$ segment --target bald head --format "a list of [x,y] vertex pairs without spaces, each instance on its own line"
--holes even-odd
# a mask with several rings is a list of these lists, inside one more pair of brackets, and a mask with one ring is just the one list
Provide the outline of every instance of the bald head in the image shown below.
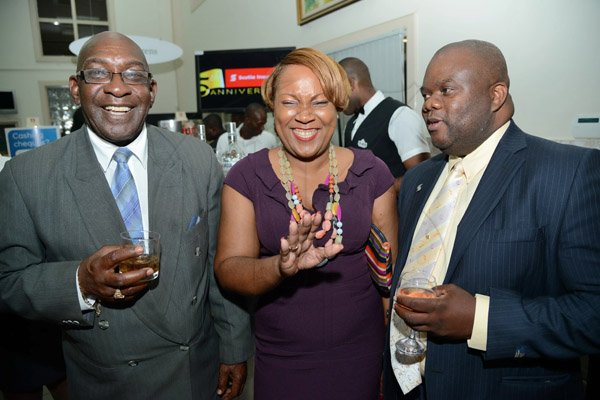
[[361,85],[365,85],[372,86],[372,84],[369,70],[366,64],[361,60],[357,58],[353,57],[349,57],[340,61],[339,64],[343,67],[347,74],[350,79],[356,79]]
[[368,67],[362,60],[354,57],[349,57],[341,60],[339,63],[346,72],[352,90],[347,107],[343,110],[345,114],[350,115],[355,113],[375,94],[376,90],[373,85]]
[[502,53],[498,47],[489,42],[471,39],[458,42],[451,43],[439,49],[435,54],[433,58],[447,54],[453,51],[461,51],[470,53],[479,71],[485,78],[491,82],[501,82],[505,83],[508,89],[510,85],[506,61]]
[[203,122],[206,128],[206,136],[207,140],[212,141],[217,139],[221,134],[225,132],[221,118],[218,114],[212,113],[203,118]]
[[262,115],[266,115],[266,111],[264,106],[258,103],[251,103],[246,106],[244,113],[245,117],[252,117],[257,113]]
[[244,114],[244,121],[242,126],[240,129],[240,135],[243,139],[247,140],[262,133],[267,120],[266,110],[264,106],[258,103],[251,103],[246,106]]
[[218,114],[212,113],[203,118],[203,122],[205,125],[207,129],[212,128],[219,129],[220,131],[224,131],[223,126],[222,120],[220,116]]
[[142,49],[131,39],[125,35],[111,31],[104,31],[93,36],[87,41],[86,41],[80,50],[77,61],[77,70],[83,69],[85,61],[92,57],[98,48],[117,45],[120,46],[126,46],[130,55],[140,60],[144,69],[148,71],[148,64]]

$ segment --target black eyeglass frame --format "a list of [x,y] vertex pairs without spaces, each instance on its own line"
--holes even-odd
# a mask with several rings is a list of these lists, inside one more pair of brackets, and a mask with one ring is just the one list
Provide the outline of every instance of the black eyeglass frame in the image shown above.
[[[76,76],[81,79],[87,84],[106,84],[111,83],[114,75],[120,75],[123,82],[128,85],[140,85],[149,84],[152,80],[152,73],[142,70],[143,71],[135,70],[127,70],[120,72],[112,72],[105,69],[95,68],[89,69],[76,71]],[[98,82],[91,82],[86,79],[86,73],[91,71],[105,71],[108,75],[106,81]],[[126,76],[124,78],[123,74],[126,74],[130,72],[135,73],[142,73],[147,75],[144,82],[133,82],[129,80]]]

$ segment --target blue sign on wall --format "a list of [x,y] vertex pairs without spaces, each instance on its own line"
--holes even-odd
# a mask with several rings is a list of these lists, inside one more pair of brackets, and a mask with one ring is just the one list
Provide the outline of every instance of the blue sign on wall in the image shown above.
[[57,140],[60,138],[59,128],[54,126],[49,127],[16,128],[5,128],[5,132],[8,151],[11,158],[23,152]]

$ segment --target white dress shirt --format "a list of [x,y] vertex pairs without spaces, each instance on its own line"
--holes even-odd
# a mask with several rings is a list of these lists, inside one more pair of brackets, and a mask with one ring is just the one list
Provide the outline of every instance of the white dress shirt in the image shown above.
[[[246,155],[256,152],[264,148],[273,148],[278,146],[278,141],[276,136],[272,133],[264,130],[258,135],[247,140],[242,138],[239,133],[240,129],[243,125],[243,124],[236,129],[237,135],[237,142]],[[216,155],[221,154],[227,150],[228,144],[228,135],[225,131],[218,139],[216,150]]]
[[5,163],[9,160],[10,160],[10,157],[7,157],[0,155],[0,172],[3,168]]
[[[134,179],[139,199],[143,225],[144,229],[148,231],[149,225],[148,184],[147,167],[148,150],[147,147],[147,130],[144,124],[143,129],[136,139],[126,146],[134,155],[128,159],[128,166]],[[109,185],[111,187],[117,164],[112,158],[114,153],[119,147],[102,139],[92,132],[88,126],[87,131],[95,154],[100,164]]]
[[[388,126],[388,133],[389,137],[396,145],[399,156],[404,161],[422,153],[430,153],[429,136],[427,129],[422,116],[407,106],[403,106],[394,111],[390,119]],[[359,127],[369,114],[386,98],[381,91],[378,91],[363,105],[364,113],[358,115],[351,133],[351,138],[353,138]]]
[[[145,125],[136,139],[126,146],[133,154],[128,161],[128,166],[135,182],[139,200],[143,226],[145,230],[149,229],[148,177],[147,170],[148,149],[147,144],[147,130]],[[94,152],[107,180],[108,185],[111,186],[115,172],[117,163],[112,158],[115,152],[119,147],[102,139],[98,136],[87,126],[87,133],[90,139]],[[93,302],[97,299],[90,297],[84,297],[80,289],[77,269],[76,276],[77,289],[79,296],[79,301],[82,311],[91,310]]]

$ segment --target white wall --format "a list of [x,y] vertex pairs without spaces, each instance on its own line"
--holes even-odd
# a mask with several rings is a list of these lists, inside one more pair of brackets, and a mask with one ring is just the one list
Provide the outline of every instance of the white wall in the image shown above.
[[[168,41],[173,42],[173,20],[171,12],[171,2],[166,0],[109,0],[113,10],[115,29],[123,34],[153,37]],[[181,60],[176,61],[150,66],[151,71],[158,82],[158,93],[151,113],[172,113],[180,109],[177,99],[176,69],[181,65]]]
[[446,43],[471,38],[487,40],[499,45],[507,60],[512,81],[511,88],[516,106],[515,120],[523,129],[539,136],[554,137],[567,137],[571,135],[570,124],[577,114],[600,114],[600,79],[598,73],[600,66],[600,1],[596,0],[377,0],[361,0],[307,24],[298,27],[294,1],[252,0],[207,0],[191,14],[188,0],[172,0],[180,4],[181,10],[177,17],[185,34],[175,38],[184,49],[185,58],[180,73],[186,83],[180,82],[180,101],[188,110],[195,107],[192,82],[194,78],[193,51],[199,48],[204,50],[288,46],[312,46],[408,15],[414,20],[414,37],[409,37],[415,47],[414,58],[408,61],[414,69],[414,82],[407,82],[414,92],[420,85],[426,66],[434,52]]
[[[516,106],[516,122],[527,131],[545,137],[570,137],[570,123],[577,114],[600,114],[600,79],[597,74],[600,69],[600,0],[362,0],[299,27],[296,22],[296,6],[293,0],[207,0],[193,10],[197,0],[110,0],[116,29],[124,33],[158,37],[175,42],[184,49],[182,60],[152,67],[159,83],[159,93],[154,112],[172,112],[177,109],[192,111],[196,109],[194,69],[194,50],[208,50],[292,46],[321,46],[335,39],[382,24],[394,26],[394,21],[410,21],[409,45],[414,47],[413,55],[409,54],[410,86],[413,95],[421,82],[427,64],[435,50],[448,42],[470,38],[489,40],[498,45],[506,56],[512,81],[511,88]],[[0,90],[16,90],[22,118],[41,113],[39,82],[66,78],[74,69],[73,65],[36,64],[33,55],[28,3],[24,0],[0,0]]]
[[[507,61],[511,80],[511,89],[516,107],[515,120],[522,129],[540,136],[553,137],[571,137],[571,124],[577,114],[600,114],[600,79],[598,75],[600,68],[600,0],[550,0],[460,1],[448,2],[429,0],[423,2],[423,9],[428,6],[428,11],[419,12],[420,53],[418,60],[419,75],[421,80],[429,58],[442,45],[448,42],[470,38],[484,39],[495,43],[503,52]],[[433,7],[441,3],[448,4],[444,7]]]
[[[45,84],[60,85],[67,85],[69,76],[75,72],[75,57],[69,62],[62,63],[48,62],[36,62],[34,50],[34,45],[28,0],[0,0],[0,74],[0,90],[14,90],[19,114],[15,116],[0,115],[0,121],[13,120],[17,119],[22,126],[26,118],[32,116],[39,117],[43,124],[50,124],[41,108],[46,104],[40,99],[46,94],[43,90]],[[113,16],[115,30],[127,34],[156,37],[173,42],[173,32],[170,1],[158,0],[109,0],[109,13]],[[152,66],[152,72],[160,83],[160,93],[151,112],[169,113],[178,108],[177,97],[176,70],[181,61]],[[143,10],[141,13],[135,10]]]

